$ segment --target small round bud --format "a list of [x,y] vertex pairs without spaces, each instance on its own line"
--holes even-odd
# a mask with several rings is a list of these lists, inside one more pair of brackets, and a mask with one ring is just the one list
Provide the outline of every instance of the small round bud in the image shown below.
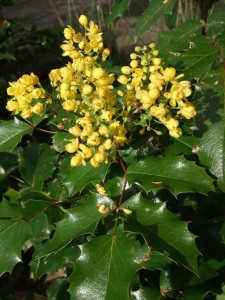
[[78,20],[79,20],[79,22],[82,26],[86,27],[88,22],[88,20],[86,16],[85,15],[81,15]]

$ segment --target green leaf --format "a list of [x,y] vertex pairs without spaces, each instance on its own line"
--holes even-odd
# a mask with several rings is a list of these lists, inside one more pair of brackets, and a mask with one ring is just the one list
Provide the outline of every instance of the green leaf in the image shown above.
[[142,300],[161,300],[166,299],[161,295],[160,291],[152,288],[146,287],[142,287],[136,291],[132,292],[132,295],[135,296],[131,299]]
[[0,262],[1,260],[0,269],[0,275],[6,272],[11,272],[13,268],[17,263],[21,261],[21,249],[25,242],[31,237],[33,233],[29,225],[25,222],[21,220],[0,220]]
[[[144,267],[143,260],[137,255],[135,250],[136,246],[135,241],[132,240],[124,234],[120,236],[114,235],[107,235],[98,237],[85,244],[80,246],[81,254],[75,264],[75,270],[69,278],[70,283],[69,292],[71,296],[71,300],[80,300],[84,299],[97,300],[95,299],[101,300],[105,299],[112,300],[117,299],[130,300],[130,283],[133,276],[138,270]],[[147,256],[150,254],[148,249],[145,254]]]
[[45,239],[49,238],[49,235],[51,231],[48,223],[47,216],[44,214],[42,213],[35,216],[31,219],[28,222],[31,227],[33,231],[33,235],[32,237],[36,243],[36,241],[38,242]]
[[163,254],[159,252],[155,251],[152,251],[150,256],[150,260],[145,263],[146,268],[150,270],[163,270],[167,264],[171,263],[171,261],[169,257],[168,258],[168,254],[164,253]]
[[0,218],[17,218],[22,217],[21,208],[21,206],[13,204],[9,201],[5,199],[3,199],[0,203]]
[[209,167],[210,172],[218,178],[218,184],[221,190],[225,192],[225,159],[224,155],[225,151],[224,138],[224,126],[223,122],[219,122],[210,126],[208,131],[204,134],[200,142],[200,148],[198,152],[198,155],[201,163],[208,167]]
[[73,135],[67,132],[62,131],[58,132],[54,135],[52,139],[53,141],[53,146],[56,151],[61,152],[65,151],[65,146],[67,143],[68,145],[69,139],[70,141],[73,136]]
[[130,183],[134,182],[138,182],[144,187],[147,192],[153,189],[159,189],[166,188],[170,190],[174,195],[178,195],[179,193],[192,192],[198,192],[204,194],[208,192],[213,190],[213,179],[205,172],[204,168],[198,166],[193,162],[186,159],[182,156],[167,156],[163,157],[147,157],[143,160],[135,161],[134,159],[128,167],[128,179]]
[[98,212],[98,206],[101,204],[107,204],[108,208],[110,205],[110,199],[102,196],[98,194],[91,194],[86,200],[81,202],[80,205],[70,209],[64,211],[65,214],[63,219],[56,224],[55,234],[52,239],[42,246],[44,247],[38,251],[37,256],[40,257],[47,255],[47,254],[55,252],[64,247],[73,239],[79,236],[86,234],[93,234],[98,223],[102,218],[105,215]]
[[210,70],[212,65],[215,61],[220,60],[220,55],[218,54],[218,50],[212,43],[211,39],[209,39],[204,36],[198,37],[200,36],[194,38],[188,50],[182,57],[182,61],[184,65],[184,67],[182,71],[187,76],[190,78],[199,78],[205,73]]
[[67,265],[67,264],[71,262],[74,263],[77,258],[79,257],[80,253],[79,248],[71,247],[69,248],[64,248],[54,254],[51,254],[44,258],[39,260],[32,260],[30,266],[31,264],[31,270],[34,274],[35,275],[35,279],[37,279],[44,275],[53,273]]
[[138,194],[125,201],[120,208],[124,208],[128,207],[133,212],[130,216],[125,224],[125,230],[128,231],[142,233],[152,250],[155,250],[163,254],[167,253],[170,259],[174,260],[176,263],[180,263],[193,272],[198,273],[197,258],[199,254],[200,254],[195,244],[195,236],[189,232],[186,222],[179,220],[178,216],[168,211],[165,203],[154,203],[150,200],[145,198],[139,194]]
[[17,60],[15,56],[13,54],[9,53],[5,52],[7,53],[0,53],[0,60],[4,60],[13,61],[11,60],[16,61]]
[[163,3],[163,1],[153,0],[149,0],[149,4],[142,15],[136,18],[136,25],[135,32],[137,36],[141,35],[145,32],[151,29],[151,27],[155,24],[159,17],[163,16],[166,14],[171,14],[176,0],[168,0],[167,3]]
[[187,20],[186,22],[180,25],[174,29],[166,32],[160,32],[159,35],[159,40],[157,45],[160,51],[160,54],[163,54],[163,56],[168,57],[168,55],[175,56],[177,55],[179,57],[182,53],[184,51],[188,49],[192,43],[193,40],[196,35],[200,37],[202,26],[201,22],[199,21],[191,20]]
[[21,140],[24,135],[28,134],[32,134],[33,130],[33,128],[28,124],[15,118],[13,120],[1,121],[0,122],[0,152],[7,151],[12,151]]
[[71,167],[70,164],[70,159],[66,158],[60,167],[60,175],[63,179],[64,183],[67,188],[69,192],[70,197],[71,196],[83,190],[84,187],[88,184],[96,181],[97,180],[104,180],[105,177],[110,164],[106,164],[102,163],[99,167],[95,168],[89,162],[86,166],[80,165],[76,167]]
[[23,148],[23,152],[19,160],[19,170],[21,174],[23,179],[36,191],[41,191],[44,183],[48,178],[52,176],[54,171],[56,168],[56,163],[58,158],[58,154],[47,144],[29,144],[27,147]]
[[112,10],[107,18],[107,20],[109,23],[113,23],[114,20],[118,17],[122,17],[124,13],[129,7],[131,0],[122,0],[118,3],[115,3],[112,9]]

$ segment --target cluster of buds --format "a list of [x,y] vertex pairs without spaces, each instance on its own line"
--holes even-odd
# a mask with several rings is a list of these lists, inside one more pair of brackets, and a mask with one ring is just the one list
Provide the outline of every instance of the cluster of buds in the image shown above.
[[37,115],[41,115],[44,109],[44,106],[41,100],[42,99],[46,98],[46,94],[44,89],[40,85],[38,77],[32,73],[29,75],[24,75],[15,82],[10,82],[10,87],[7,88],[7,94],[13,98],[7,102],[7,109],[15,114],[19,114],[25,119],[30,117],[35,114]]
[[71,166],[76,166],[82,163],[84,165],[89,161],[95,168],[103,162],[107,163],[109,155],[119,146],[123,146],[127,143],[126,130],[117,118],[118,114],[116,106],[117,102],[116,96],[113,91],[114,74],[110,74],[103,68],[102,63],[110,53],[109,49],[104,47],[102,38],[102,34],[99,30],[98,25],[92,21],[88,22],[87,18],[82,14],[78,20],[84,29],[84,34],[77,32],[69,26],[64,31],[65,42],[61,47],[63,50],[63,56],[68,56],[72,61],[65,66],[59,69],[52,70],[49,75],[52,86],[55,88],[63,109],[73,114],[73,119],[69,123],[74,125],[67,128],[72,137],[65,146],[65,150],[73,155],[71,159]]
[[[22,118],[29,118],[34,114],[38,115],[57,110],[69,116],[61,129],[68,131],[68,138],[65,144],[65,151],[71,154],[71,166],[73,167],[90,162],[94,167],[98,167],[101,163],[107,163],[110,157],[115,157],[116,150],[128,144],[129,140],[128,135],[131,122],[160,133],[154,129],[153,120],[163,124],[167,127],[171,136],[178,138],[182,133],[179,123],[181,118],[190,119],[196,115],[195,107],[188,99],[192,92],[190,81],[179,81],[183,74],[177,76],[174,67],[163,68],[162,58],[158,58],[158,51],[153,44],[142,47],[135,47],[135,53],[131,53],[131,61],[129,66],[123,66],[121,70],[123,74],[118,77],[118,82],[122,84],[122,88],[118,91],[118,95],[114,93],[113,84],[115,80],[114,74],[108,73],[103,66],[103,62],[107,59],[110,53],[109,49],[104,47],[102,35],[97,24],[92,21],[88,22],[87,16],[81,15],[79,21],[83,28],[83,33],[77,32],[70,26],[64,29],[65,42],[61,46],[64,56],[68,56],[70,61],[63,67],[51,71],[49,76],[53,91],[51,98],[48,97],[48,93],[41,87],[38,77],[32,73],[28,75],[24,75],[15,82],[12,82],[7,90],[8,95],[13,97],[8,102],[6,108],[16,114],[20,114]],[[138,111],[138,117],[134,122],[133,117]],[[123,99],[117,104],[117,95]]]
[[170,67],[164,69],[163,66],[162,59],[158,57],[159,52],[156,48],[154,42],[148,46],[140,47],[135,47],[135,52],[130,55],[131,61],[129,66],[123,66],[121,70],[123,74],[118,77],[118,81],[125,86],[125,91],[119,90],[118,93],[124,99],[124,115],[126,116],[130,113],[134,114],[136,112],[140,112],[140,120],[138,124],[151,130],[151,121],[156,120],[165,125],[168,129],[170,135],[176,138],[180,137],[182,135],[182,131],[179,127],[179,119],[182,117],[188,119],[190,119],[196,115],[196,111],[192,103],[188,101],[188,97],[192,94],[191,85],[189,81],[179,81],[179,79],[185,75],[181,74],[176,77],[176,71],[174,68]]

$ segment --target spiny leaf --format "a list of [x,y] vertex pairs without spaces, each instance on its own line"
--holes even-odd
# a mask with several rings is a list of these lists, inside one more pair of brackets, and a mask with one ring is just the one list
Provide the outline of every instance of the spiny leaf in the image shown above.
[[202,164],[209,167],[210,172],[218,178],[218,184],[222,191],[225,191],[225,157],[224,132],[224,126],[223,122],[219,122],[210,126],[208,131],[204,135],[201,140],[200,145],[200,149],[198,152],[199,158]]
[[148,191],[152,189],[159,189],[166,188],[170,190],[174,195],[178,195],[179,193],[192,192],[198,192],[204,194],[208,192],[213,190],[213,179],[207,174],[203,168],[198,166],[193,162],[188,160],[181,156],[167,156],[163,157],[147,157],[143,160],[135,161],[134,159],[128,167],[128,179],[130,183],[134,182],[138,182]]
[[106,204],[110,207],[110,199],[102,196],[98,194],[91,194],[87,200],[83,201],[80,205],[70,209],[65,210],[65,215],[63,219],[56,224],[55,234],[52,239],[45,244],[43,246],[37,254],[38,257],[41,257],[51,253],[55,252],[64,247],[69,243],[72,239],[85,234],[92,234],[94,231],[98,223],[104,215],[98,212],[98,208],[99,204]]
[[13,120],[1,121],[0,124],[0,152],[7,151],[12,151],[21,140],[24,135],[28,134],[32,134],[33,130],[33,128],[28,124],[15,118]]
[[199,252],[195,244],[195,236],[188,231],[187,224],[179,219],[178,217],[167,210],[165,203],[154,203],[138,194],[132,197],[122,204],[121,208],[127,207],[134,212],[132,214],[125,223],[125,230],[135,232],[139,232],[143,234],[148,242],[149,246],[153,249],[161,253],[168,253],[169,257],[176,262],[180,263],[193,272],[197,273],[197,259]]
[[145,32],[151,29],[151,27],[155,24],[159,17],[163,16],[166,14],[171,14],[176,0],[169,0],[165,3],[162,2],[164,1],[153,0],[149,0],[149,4],[142,15],[136,18],[136,25],[135,32],[137,36],[141,35]]
[[195,37],[188,50],[182,57],[182,61],[184,65],[184,67],[182,71],[187,76],[191,78],[200,78],[205,72],[210,71],[212,65],[216,60],[220,60],[220,56],[216,47],[213,45],[211,40],[206,38],[207,37]]
[[200,21],[191,20],[187,20],[186,22],[180,25],[174,29],[166,32],[160,32],[159,35],[159,40],[157,45],[160,51],[160,54],[162,54],[167,57],[169,55],[181,55],[182,51],[184,51],[188,49],[191,45],[193,40],[196,35],[200,37],[202,25]]
[[122,17],[124,13],[129,7],[131,0],[122,0],[118,3],[115,3],[111,12],[110,11],[110,15],[107,17],[107,21],[110,23],[114,23],[112,22],[118,17]]
[[24,180],[36,191],[41,191],[43,187],[44,181],[48,179],[53,173],[56,167],[56,163],[58,158],[58,154],[47,144],[29,144],[27,147],[23,148],[23,152],[19,160],[19,170]]
[[90,183],[97,180],[104,180],[107,171],[109,167],[109,164],[106,164],[102,163],[99,167],[95,168],[89,162],[86,166],[80,165],[76,167],[71,167],[70,164],[70,159],[66,158],[65,158],[61,166],[60,167],[60,175],[63,179],[64,183],[68,190],[70,197],[78,192],[82,191],[85,186]]
[[25,242],[31,237],[33,233],[29,225],[25,222],[21,220],[10,220],[2,219],[0,222],[0,262],[1,260],[0,269],[0,275],[6,272],[11,272],[13,268],[17,263],[21,261],[21,249]]
[[[130,283],[133,276],[138,270],[144,267],[144,262],[143,264],[144,257],[139,257],[135,251],[136,245],[134,240],[132,240],[124,234],[120,236],[114,235],[113,236],[109,235],[101,236],[94,239],[87,243],[80,246],[81,254],[75,264],[75,271],[69,278],[70,283],[69,292],[71,296],[71,300],[84,300],[88,299],[93,300],[101,300],[105,299],[112,300],[117,299],[130,300]],[[147,247],[145,256],[149,257],[149,250]]]
[[80,252],[78,247],[67,247],[69,248],[64,248],[59,251],[56,253],[49,254],[48,256],[42,259],[38,260],[32,260],[30,264],[31,268],[31,270],[35,276],[35,280],[46,274],[50,274],[57,271],[58,270],[63,267],[70,262],[74,263],[75,261],[79,256]]

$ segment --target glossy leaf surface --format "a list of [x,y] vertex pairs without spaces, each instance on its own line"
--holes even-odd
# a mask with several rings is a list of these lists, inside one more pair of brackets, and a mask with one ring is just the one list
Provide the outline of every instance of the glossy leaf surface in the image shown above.
[[169,257],[177,263],[181,263],[190,270],[197,273],[197,259],[199,252],[195,244],[195,236],[189,232],[186,222],[180,220],[176,215],[171,213],[166,207],[166,203],[155,203],[148,199],[143,198],[140,193],[125,201],[122,207],[127,207],[133,212],[125,225],[125,230],[136,232],[141,232],[145,237],[149,245],[152,249],[164,254],[164,252],[168,253]]
[[28,124],[19,120],[16,118],[12,119],[14,120],[1,121],[0,124],[0,152],[7,151],[12,151],[21,140],[24,135],[28,134],[32,134],[33,130],[33,128]]
[[185,192],[197,192],[205,194],[209,191],[213,190],[213,182],[212,178],[208,175],[202,167],[197,166],[194,162],[186,160],[183,156],[166,156],[162,158],[156,157],[146,157],[144,160],[134,161],[129,165],[128,170],[128,179],[130,183],[135,182],[139,182],[145,189],[147,191],[154,189],[159,189],[166,188],[170,190],[174,195]]
[[[143,263],[144,257],[139,257],[135,250],[136,245],[129,237],[124,234],[120,236],[114,235],[107,235],[98,237],[87,243],[80,246],[81,254],[75,264],[75,272],[69,277],[70,284],[69,291],[71,296],[71,300],[84,300],[88,299],[93,300],[100,300],[107,299],[112,300],[117,299],[126,300],[130,299],[130,281],[135,273],[144,266]],[[145,255],[149,256],[149,251],[146,251]]]

